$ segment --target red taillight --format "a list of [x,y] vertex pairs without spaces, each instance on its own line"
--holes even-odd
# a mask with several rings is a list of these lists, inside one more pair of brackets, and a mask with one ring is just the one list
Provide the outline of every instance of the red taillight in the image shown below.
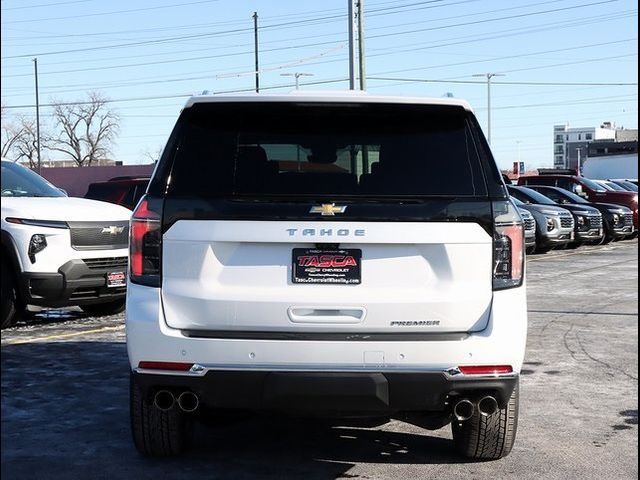
[[146,369],[164,370],[179,371],[187,371],[191,369],[194,363],[172,362],[146,361],[140,361],[137,368]]
[[522,284],[524,272],[524,228],[520,217],[514,205],[509,201],[493,203],[494,217],[493,262],[493,286],[494,290],[516,287]]
[[458,368],[463,374],[468,375],[483,375],[502,374],[514,372],[512,366],[508,365],[485,365],[483,366],[459,366]]
[[161,213],[155,202],[144,196],[134,211],[131,219],[130,238],[130,281],[150,286],[159,286],[160,282],[161,240]]

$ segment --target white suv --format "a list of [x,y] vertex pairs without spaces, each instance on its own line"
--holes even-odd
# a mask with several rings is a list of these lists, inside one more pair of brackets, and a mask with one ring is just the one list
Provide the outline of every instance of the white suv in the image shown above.
[[1,187],[2,203],[1,216],[2,252],[1,315],[2,329],[14,325],[28,305],[51,307],[79,306],[89,315],[104,315],[122,312],[125,303],[129,220],[132,211],[113,204],[79,198],[70,198],[63,192],[32,171],[18,164],[3,159],[1,166]]
[[524,240],[522,223],[468,103],[452,99],[414,99],[333,93],[235,96],[199,96],[190,99],[181,113],[148,188],[132,217],[126,323],[131,376],[131,421],[135,445],[141,453],[153,456],[176,454],[188,447],[193,420],[206,411],[261,410],[345,417],[397,418],[434,430],[451,423],[455,446],[463,455],[476,459],[496,459],[508,454],[515,439],[518,410],[518,381],[525,348],[527,323],[524,278]]

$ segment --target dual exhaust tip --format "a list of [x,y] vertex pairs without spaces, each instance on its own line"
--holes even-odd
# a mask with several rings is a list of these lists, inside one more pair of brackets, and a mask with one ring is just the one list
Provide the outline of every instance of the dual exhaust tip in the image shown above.
[[173,408],[177,404],[182,411],[187,413],[194,412],[199,407],[199,399],[197,395],[190,391],[185,391],[181,393],[176,397],[173,392],[166,390],[158,390],[154,396],[153,402],[156,408],[162,411],[167,411]]
[[454,406],[453,411],[455,418],[459,421],[465,421],[471,418],[476,410],[476,407],[481,416],[489,416],[495,413],[498,409],[498,404],[496,398],[489,395],[481,398],[475,403],[468,398],[464,398],[458,401]]

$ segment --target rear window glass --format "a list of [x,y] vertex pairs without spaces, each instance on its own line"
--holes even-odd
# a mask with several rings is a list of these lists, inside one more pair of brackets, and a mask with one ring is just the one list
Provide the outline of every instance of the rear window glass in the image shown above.
[[186,110],[180,118],[173,149],[164,153],[174,158],[168,193],[173,196],[225,197],[322,196],[486,196],[486,190],[477,150],[467,119],[468,113],[460,107],[453,107],[377,104],[225,103],[198,104]]

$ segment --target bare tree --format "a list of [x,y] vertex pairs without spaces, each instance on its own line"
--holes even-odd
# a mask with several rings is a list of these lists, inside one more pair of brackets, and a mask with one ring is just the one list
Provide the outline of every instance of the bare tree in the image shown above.
[[143,156],[145,157],[152,162],[155,163],[159,160],[161,156],[164,149],[164,145],[158,145],[160,146],[156,146],[153,150],[148,148],[143,152]]
[[1,143],[0,152],[2,157],[10,158],[10,153],[18,142],[26,135],[24,128],[22,125],[12,122],[5,121],[3,117],[1,129]]
[[[37,132],[35,120],[27,117],[20,117],[19,122],[24,134],[20,136],[13,146],[14,158],[17,161],[23,159],[28,160],[30,169],[38,166]],[[46,135],[41,135],[41,150],[46,149],[47,147]]]
[[107,158],[110,152],[111,146],[119,130],[119,118],[115,112],[108,108],[107,100],[98,93],[92,91],[88,96],[88,101],[73,103],[54,102],[54,118],[59,131],[57,135],[49,139],[49,150],[62,152],[72,158],[78,166],[88,166],[93,162]]

